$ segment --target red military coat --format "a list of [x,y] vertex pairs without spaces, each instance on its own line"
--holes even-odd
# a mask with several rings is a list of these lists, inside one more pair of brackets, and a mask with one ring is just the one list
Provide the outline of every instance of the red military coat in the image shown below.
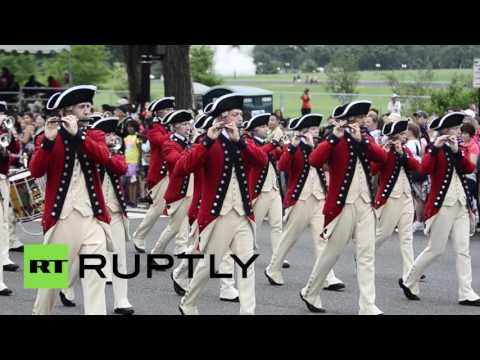
[[146,179],[146,184],[148,189],[152,189],[156,185],[167,175],[167,168],[166,163],[163,158],[162,151],[162,146],[164,142],[168,140],[170,135],[166,129],[162,125],[158,123],[154,123],[148,132],[148,139],[150,143],[150,161],[148,173]]
[[[199,168],[194,173],[194,191],[192,199],[188,212],[189,221],[189,225],[193,224],[197,218],[198,215],[198,211],[200,207],[202,187],[203,180],[204,174],[203,168]],[[201,143],[204,139],[206,135],[205,134],[198,136],[195,141],[195,145]]]
[[[284,199],[284,208],[287,209],[295,204],[300,196],[308,176],[310,169],[308,158],[312,151],[312,148],[308,145],[302,142],[296,147],[291,144],[286,145],[278,163],[279,170],[287,173],[288,177],[288,185],[287,192]],[[317,171],[324,192],[327,193],[327,183],[325,175],[320,166]]]
[[55,225],[61,213],[73,171],[76,152],[85,177],[94,216],[100,221],[110,224],[110,216],[107,210],[102,190],[102,184],[97,164],[105,166],[109,163],[109,153],[103,131],[79,129],[76,136],[71,136],[62,127],[54,141],[50,141],[42,134],[36,143],[36,147],[29,165],[29,169],[33,177],[38,178],[47,175],[44,210],[42,221],[42,226],[45,233]]
[[[19,153],[20,149],[20,143],[12,138],[12,140],[7,148],[7,152],[5,156],[2,156],[1,152],[0,154],[0,174],[7,175],[8,175],[10,165],[14,162],[14,158],[10,157],[10,154],[15,154]],[[1,135],[7,132],[0,130],[0,135]]]
[[283,152],[281,148],[279,147],[277,142],[265,144],[248,135],[243,136],[251,141],[268,156],[268,161],[265,167],[261,169],[259,168],[252,168],[249,177],[249,193],[253,201],[260,195],[268,173],[269,164],[272,164],[276,175],[280,191],[281,191],[281,184],[280,177],[277,166],[277,162],[280,158]]
[[464,154],[463,150],[459,149],[455,155],[447,145],[439,149],[430,144],[425,154],[421,165],[420,172],[423,175],[430,175],[431,183],[431,190],[427,197],[424,213],[426,220],[437,214],[442,205],[451,182],[454,168],[461,180],[466,194],[468,206],[472,209],[472,201],[470,193],[468,189],[467,182],[465,175],[471,173],[475,170],[475,166]]
[[346,132],[342,138],[337,138],[334,134],[330,134],[326,139],[322,141],[314,151],[309,155],[309,164],[318,168],[328,163],[330,178],[329,187],[323,212],[325,216],[325,227],[341,213],[346,200],[351,183],[353,179],[356,161],[360,160],[366,175],[372,198],[374,194],[371,182],[371,177],[370,162],[378,162],[383,163],[387,161],[387,154],[375,141],[369,134],[362,134],[362,141],[358,143]]
[[168,166],[169,178],[169,182],[164,197],[167,205],[182,199],[186,196],[190,176],[180,175],[178,173],[174,173],[174,169],[183,152],[189,147],[189,145],[186,140],[182,139],[175,134],[172,134],[169,140],[165,141],[163,146],[162,155]]
[[124,155],[120,154],[113,154],[104,167],[99,166],[102,183],[104,179],[105,174],[110,177],[111,182],[117,199],[123,212],[124,216],[127,216],[125,197],[125,191],[121,182],[121,176],[125,175],[128,170],[128,166],[125,159]]
[[386,162],[382,163],[372,163],[372,174],[375,175],[379,172],[379,184],[374,203],[374,208],[379,208],[385,204],[394,188],[399,176],[401,168],[403,167],[411,185],[413,180],[410,177],[410,171],[414,171],[418,172],[420,169],[420,164],[413,156],[413,155],[407,147],[403,147],[404,154],[401,156],[393,150],[389,151],[387,154],[388,156]]
[[252,168],[263,168],[268,160],[266,154],[258,148],[248,139],[242,139],[236,144],[227,139],[222,133],[217,140],[212,140],[206,136],[200,144],[195,144],[192,149],[179,158],[175,171],[182,177],[203,168],[204,174],[201,193],[201,203],[197,219],[200,233],[213,221],[219,216],[232,174],[232,169],[235,168],[245,212],[251,221],[255,221],[250,197],[248,193],[248,176]]

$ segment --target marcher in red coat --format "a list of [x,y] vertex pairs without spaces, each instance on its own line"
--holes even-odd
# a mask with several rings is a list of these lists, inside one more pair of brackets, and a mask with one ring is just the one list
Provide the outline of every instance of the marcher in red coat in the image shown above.
[[[253,117],[249,120],[244,122],[242,127],[245,132],[244,137],[254,142],[256,146],[262,150],[268,157],[268,163],[263,169],[253,168],[249,176],[249,192],[252,199],[257,227],[261,225],[267,215],[271,230],[272,253],[278,248],[282,232],[282,215],[283,211],[282,200],[283,196],[279,171],[277,167],[277,162],[282,154],[281,146],[278,140],[274,139],[266,144],[266,138],[269,130],[268,125],[271,113],[265,113]],[[289,266],[288,261],[284,266]]]
[[[78,121],[88,120],[96,88],[95,86],[75,86],[56,96],[51,108],[60,110],[59,124],[55,118],[49,118],[45,126],[45,134],[41,135],[29,166],[32,175],[38,178],[46,175],[45,207],[42,223],[45,234],[45,244],[64,244],[68,245],[69,287],[72,285],[78,275],[78,254],[97,254],[105,256],[105,244],[111,251],[110,218],[104,199],[100,176],[96,165],[106,165],[109,160],[109,154],[104,135],[102,131],[79,128]],[[100,277],[96,271],[87,271],[82,281],[86,314],[106,314],[105,293],[105,280]],[[53,310],[58,289],[39,289],[34,307],[33,314],[50,314]],[[56,127],[61,123],[60,130]]]
[[[209,181],[203,181],[201,204],[198,215],[200,251],[207,257],[199,262],[187,291],[180,304],[180,311],[185,314],[198,314],[196,304],[200,293],[208,280],[211,254],[215,257],[213,266],[216,270],[229,249],[243,262],[253,261],[253,256],[255,227],[253,211],[248,190],[248,177],[251,169],[257,167],[263,168],[268,161],[267,156],[248,139],[241,139],[236,123],[242,119],[243,97],[235,93],[222,96],[216,100],[209,114],[217,120],[208,131],[207,136],[202,143],[193,146],[191,152],[180,158],[175,169],[186,175],[202,168]],[[241,314],[253,314],[255,310],[255,294],[254,269],[253,265],[248,267],[246,277],[238,277],[240,309]]]
[[366,129],[360,127],[360,123],[368,112],[371,104],[369,101],[356,101],[336,108],[333,113],[333,117],[338,121],[332,132],[309,156],[310,165],[319,168],[327,164],[329,169],[329,188],[323,212],[325,216],[325,228],[322,236],[327,242],[327,246],[316,262],[306,286],[301,290],[301,297],[310,311],[315,312],[324,312],[320,298],[320,291],[328,273],[332,269],[349,240],[356,240],[357,275],[360,293],[359,304],[359,314],[367,314],[371,315],[383,313],[375,304],[375,274],[374,270],[375,248],[375,217],[372,205],[374,195],[371,182],[370,162],[385,162],[387,157],[386,153],[368,133]]
[[[204,170],[201,168],[193,173],[194,186],[193,197],[188,212],[190,231],[189,245],[187,252],[189,254],[198,254],[199,242],[199,237],[197,220],[198,210],[200,207],[202,190],[204,178]],[[188,276],[188,262],[184,258],[174,270],[171,277],[174,289],[177,294],[181,296],[185,295],[190,279]],[[220,282],[220,300],[230,302],[239,302],[238,291],[235,287],[235,281],[234,277],[230,278],[221,277]],[[210,128],[213,123],[213,118],[204,113],[197,118],[194,123],[194,127],[197,134],[194,143],[199,144],[203,142],[206,136],[206,131]],[[219,271],[223,274],[234,274],[234,264],[229,251],[219,266]],[[213,103],[211,103],[205,107],[204,111],[208,112]]]
[[169,181],[164,198],[166,203],[166,207],[164,213],[170,217],[167,225],[160,235],[151,252],[153,254],[164,254],[169,242],[176,236],[174,255],[186,253],[188,245],[188,210],[192,201],[193,191],[193,175],[179,175],[173,171],[178,161],[184,152],[190,149],[191,145],[189,137],[190,136],[192,115],[190,111],[184,110],[178,110],[168,115],[166,126],[169,125],[173,128],[173,133],[167,141],[162,145],[162,155],[168,165]]
[[[104,272],[113,286],[114,304],[114,313],[125,315],[130,315],[134,313],[134,310],[128,299],[128,280],[120,278],[112,270],[112,254],[115,254],[116,258],[117,269],[120,274],[127,274],[126,253],[126,242],[129,237],[129,231],[124,189],[119,178],[126,174],[128,168],[124,155],[120,153],[121,143],[115,141],[116,136],[115,132],[118,122],[118,118],[111,118],[101,118],[91,124],[91,129],[104,132],[106,135],[106,140],[110,153],[110,158],[104,166],[97,165],[102,183],[102,189],[105,199],[107,208],[111,218],[110,226],[112,235],[112,239],[113,251],[107,253],[107,263]],[[74,286],[60,293],[61,300],[64,306],[76,306],[73,301],[75,296]]]
[[379,184],[374,204],[375,211],[377,215],[376,238],[376,248],[378,249],[394,232],[397,227],[403,266],[403,276],[405,276],[412,266],[414,258],[412,225],[414,220],[414,206],[412,194],[412,180],[410,176],[411,171],[419,172],[420,164],[413,156],[409,149],[403,145],[407,142],[406,132],[409,121],[402,120],[386,124],[382,130],[382,135],[388,137],[389,141],[384,147],[388,154],[386,163],[372,163],[372,171],[374,175],[379,174]]
[[[314,139],[319,137],[319,127],[323,118],[322,114],[307,114],[298,119],[290,120],[289,129],[298,132],[282,155],[279,162],[279,169],[286,172],[289,179],[288,189],[285,201],[285,224],[278,248],[272,254],[271,260],[264,273],[271,285],[284,285],[284,280],[281,271],[287,255],[305,229],[310,227],[315,254],[315,258],[319,258],[327,243],[321,238],[324,217],[322,213],[328,188],[325,174],[322,168],[312,168],[308,162],[308,157],[317,144]],[[339,291],[345,288],[343,282],[337,278],[333,270],[328,275],[324,285],[327,290]]]
[[19,145],[18,141],[15,141],[11,133],[5,128],[4,123],[6,116],[0,115],[0,191],[0,296],[10,296],[13,292],[5,285],[3,278],[4,265],[13,271],[18,270],[18,265],[14,264],[8,257],[9,246],[8,215],[10,199],[10,184],[7,178],[11,161],[10,153],[17,153],[19,150]]
[[164,97],[153,102],[148,106],[148,111],[155,114],[155,116],[152,127],[148,130],[148,139],[150,143],[151,152],[149,170],[146,179],[147,188],[151,191],[151,195],[152,202],[144,218],[134,233],[132,238],[136,251],[140,253],[145,253],[145,239],[153,227],[164,211],[165,205],[164,195],[168,185],[167,164],[163,156],[162,151],[163,144],[169,139],[170,133],[162,123],[173,110],[175,106],[175,97]]
[[430,125],[430,129],[440,132],[434,143],[429,145],[421,165],[421,174],[430,176],[431,182],[431,190],[428,196],[425,209],[426,226],[425,233],[428,238],[428,244],[424,251],[418,256],[407,275],[398,281],[407,298],[411,300],[419,300],[418,282],[425,269],[444,252],[447,242],[451,236],[456,254],[457,263],[456,267],[458,280],[458,301],[461,305],[480,306],[480,296],[472,289],[472,273],[470,251],[470,225],[475,229],[475,224],[468,215],[475,211],[465,175],[475,171],[475,166],[465,155],[458,145],[458,129],[466,115],[462,112],[452,112],[433,120]]

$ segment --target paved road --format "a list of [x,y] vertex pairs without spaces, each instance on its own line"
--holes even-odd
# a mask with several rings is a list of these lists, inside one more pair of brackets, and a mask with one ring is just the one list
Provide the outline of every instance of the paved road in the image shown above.
[[[398,243],[398,238],[395,236],[377,251],[376,275],[377,305],[387,314],[405,315],[412,314],[471,314],[480,315],[480,308],[474,308],[457,305],[457,283],[455,269],[455,259],[451,245],[447,247],[447,252],[426,271],[427,281],[421,284],[421,302],[408,302],[396,283],[401,271],[401,261]],[[313,247],[308,231],[302,235],[288,257],[292,267],[284,271],[285,285],[281,287],[270,286],[263,274],[271,254],[268,223],[264,223],[259,230],[259,256],[255,266],[256,272],[257,314],[269,314],[276,315],[297,314],[301,315],[310,314],[297,295],[305,283],[313,264]],[[179,298],[173,290],[169,272],[155,272],[153,278],[147,280],[145,268],[145,256],[142,255],[142,271],[140,276],[129,282],[129,298],[138,314],[176,315]],[[323,292],[322,299],[328,314],[316,316],[356,314],[358,310],[358,289],[354,272],[353,247],[351,243],[335,267],[336,274],[348,285],[343,293]],[[16,293],[10,297],[0,297],[0,314],[31,314],[36,290],[23,289],[23,272],[5,273],[7,285]],[[199,305],[199,309],[202,314],[238,314],[239,309],[238,304],[219,302],[219,280],[210,280]],[[477,235],[472,241],[471,248],[473,268],[474,288],[480,292],[480,239]],[[65,308],[58,304],[56,314],[83,314],[81,290],[77,289],[77,308]],[[147,247],[151,248],[154,242],[166,224],[166,218],[160,218],[147,240]],[[426,246],[425,238],[417,232],[414,241],[416,255]],[[39,243],[41,239],[26,235],[18,228],[20,239],[26,243]],[[113,302],[112,287],[107,285],[107,301],[109,313],[113,313]],[[127,253],[129,269],[133,269],[134,249],[130,242]],[[11,253],[12,259],[23,267],[23,258],[21,253]],[[39,227],[38,223],[31,223],[26,226],[31,231],[38,231]],[[135,229],[141,219],[132,219],[131,229]],[[168,251],[173,249],[172,243]]]

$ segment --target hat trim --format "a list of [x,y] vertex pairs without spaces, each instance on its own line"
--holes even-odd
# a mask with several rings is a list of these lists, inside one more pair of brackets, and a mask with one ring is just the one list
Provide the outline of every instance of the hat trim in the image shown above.
[[52,109],[49,110],[57,109],[62,99],[68,94],[74,91],[82,89],[91,90],[95,92],[97,89],[97,87],[93,85],[78,85],[80,86],[75,86],[68,89],[64,91],[58,96],[56,101]]
[[372,103],[373,102],[366,100],[359,100],[352,102],[347,105],[342,114],[340,114],[336,116],[333,117],[337,119],[340,117],[342,117],[346,115],[352,106],[353,106],[357,104],[364,103],[368,103],[370,106]]

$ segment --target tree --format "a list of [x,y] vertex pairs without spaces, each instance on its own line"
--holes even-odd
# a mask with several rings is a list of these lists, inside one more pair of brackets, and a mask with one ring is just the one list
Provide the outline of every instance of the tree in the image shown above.
[[430,105],[427,109],[427,111],[439,115],[444,113],[448,110],[452,108],[467,109],[471,103],[477,103],[477,92],[472,87],[472,77],[454,74],[447,89],[440,89],[432,91]]
[[123,49],[127,73],[128,83],[128,87],[130,99],[138,99],[140,96],[141,79],[140,68],[140,59],[143,49],[141,45],[126,45]]
[[189,53],[190,45],[165,45],[165,56],[163,60],[164,80],[165,96],[174,96],[176,100],[176,105],[178,108],[189,109],[193,107],[193,99],[192,82]]
[[64,73],[70,69],[70,59],[71,65],[73,84],[102,84],[110,79],[110,68],[109,64],[110,54],[104,45],[73,45],[71,49],[71,56],[65,51],[56,55],[50,59],[43,62],[43,72],[58,79],[63,79]]
[[212,70],[213,68],[213,63],[214,53],[212,49],[207,46],[196,46],[191,48],[191,69],[193,81],[199,82],[208,86],[218,85],[222,83],[222,78],[214,74]]
[[308,59],[304,61],[304,62],[301,66],[301,71],[305,72],[310,73],[316,70],[318,66],[317,67],[317,63],[314,60],[310,59]]
[[401,96],[405,96],[403,104],[403,113],[412,113],[419,109],[425,109],[428,105],[429,101],[426,96],[430,95],[431,89],[427,84],[432,82],[434,77],[433,69],[429,68],[416,71],[413,76],[414,80],[408,83],[401,82],[398,76],[393,71],[384,75],[385,78],[388,82],[393,92],[398,94]]
[[27,80],[30,75],[38,75],[38,68],[36,60],[34,56],[29,54],[0,54],[0,67],[7,67],[13,75],[14,74],[17,82],[22,85]]
[[325,69],[327,80],[326,89],[334,93],[341,94],[343,95],[336,96],[343,102],[347,100],[347,96],[342,94],[352,94],[356,93],[356,88],[360,75],[358,72],[358,61],[355,57],[337,53],[332,59]]

